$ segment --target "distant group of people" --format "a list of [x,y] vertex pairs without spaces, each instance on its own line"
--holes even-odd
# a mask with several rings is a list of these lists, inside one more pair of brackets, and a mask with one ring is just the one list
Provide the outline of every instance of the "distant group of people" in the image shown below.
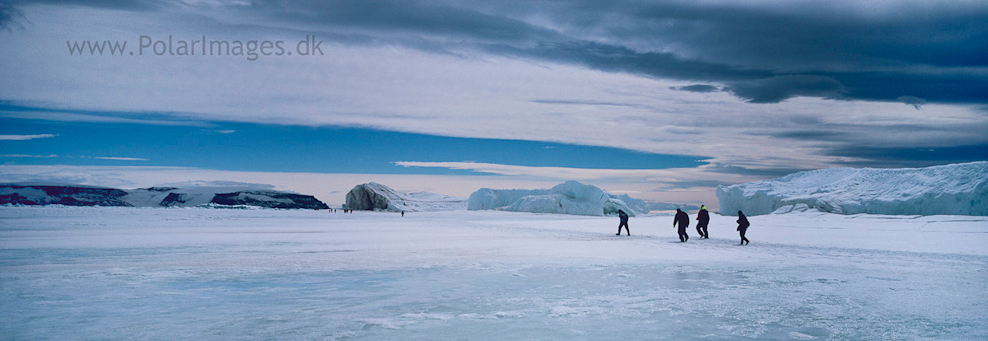
[[[673,226],[678,228],[678,235],[681,242],[687,242],[689,238],[687,231],[690,223],[690,219],[687,213],[677,208],[673,221]],[[697,231],[701,238],[705,239],[709,239],[708,225],[710,220],[709,213],[704,205],[702,205],[697,215]],[[750,224],[743,212],[739,210],[737,223],[738,223],[737,231],[739,232],[741,240],[741,245],[746,245],[751,242],[744,236]],[[629,216],[622,210],[618,210],[618,214],[620,221],[617,235],[621,235],[622,226],[626,232],[630,237],[630,230],[628,226],[628,222]]]
[[[346,208],[342,209],[342,210],[344,214],[349,214],[353,213],[354,210],[350,209],[344,209]],[[332,208],[330,209],[332,213],[336,213],[337,211],[336,209],[332,209]],[[405,211],[401,211],[400,213],[403,218],[405,214]]]

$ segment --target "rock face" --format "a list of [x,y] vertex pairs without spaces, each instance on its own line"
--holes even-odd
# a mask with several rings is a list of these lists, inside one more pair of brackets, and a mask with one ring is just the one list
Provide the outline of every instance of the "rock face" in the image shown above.
[[468,203],[468,210],[499,210],[523,212],[565,214],[599,216],[616,214],[618,210],[622,210],[632,216],[649,213],[649,205],[642,200],[632,198],[626,195],[616,196],[592,185],[587,185],[574,181],[569,181],[549,189],[537,189],[533,190],[515,189],[498,190],[486,188],[481,189],[471,194]]
[[425,192],[405,193],[396,191],[390,187],[377,183],[372,182],[355,186],[346,196],[346,207],[350,209],[400,212],[465,210],[467,199]]
[[736,215],[739,209],[747,215],[754,215],[811,210],[843,214],[934,215],[988,215],[988,162],[969,163],[910,169],[835,168],[794,173],[777,179],[726,186],[719,186],[716,192],[719,200],[721,214]]
[[34,185],[2,184],[0,188],[0,204],[27,205],[55,205],[78,206],[134,206],[120,199],[128,193],[118,189],[83,186],[65,185]]
[[329,207],[324,203],[309,195],[305,195],[288,193],[271,191],[239,191],[230,193],[219,193],[214,196],[210,203],[220,205],[241,205],[271,208],[290,209],[328,209]]
[[312,196],[271,190],[239,190],[228,188],[200,187],[192,188],[154,187],[126,191],[118,189],[71,185],[39,184],[0,184],[0,204],[25,205],[109,206],[147,207],[245,206],[290,209],[329,209],[327,205]]
[[161,206],[166,207],[181,206],[189,201],[190,201],[190,197],[186,194],[178,193],[168,193],[166,197],[158,204]]

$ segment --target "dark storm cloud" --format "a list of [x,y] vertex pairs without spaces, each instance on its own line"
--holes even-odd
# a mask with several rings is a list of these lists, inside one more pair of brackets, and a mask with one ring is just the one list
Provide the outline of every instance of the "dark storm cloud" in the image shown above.
[[545,43],[529,48],[518,48],[506,46],[490,46],[485,49],[490,52],[579,64],[595,69],[614,72],[625,72],[650,77],[692,80],[707,80],[712,79],[733,81],[737,80],[754,79],[771,76],[770,72],[763,70],[751,70],[728,65],[711,63],[698,60],[683,59],[672,53],[656,52],[641,52],[622,46],[592,42],[572,41]]
[[893,148],[850,146],[831,149],[826,154],[835,156],[859,158],[863,160],[845,161],[841,163],[850,166],[861,166],[887,168],[908,167],[923,167],[953,163],[958,163],[988,160],[988,144],[944,147],[927,147]]
[[537,99],[530,101],[534,103],[549,104],[572,105],[602,106],[629,107],[638,108],[642,108],[651,109],[640,105],[616,102],[593,101],[587,100],[563,100],[541,99]]
[[22,13],[10,2],[4,1],[0,1],[0,29],[10,30],[16,17],[18,18],[22,17]]
[[[505,12],[502,8],[471,8],[462,3],[449,3],[396,1],[334,2],[329,1],[307,4],[264,3],[253,9],[279,19],[294,22],[301,21],[333,31],[339,30],[369,36],[365,41],[403,45],[435,52],[449,53],[461,50],[479,50],[487,53],[578,64],[603,71],[626,72],[652,77],[691,79],[741,80],[771,76],[770,72],[763,70],[747,70],[731,66],[681,58],[672,53],[636,50],[620,44],[609,44],[589,41],[512,17],[512,11]],[[516,5],[532,10],[532,16],[543,10],[524,3]]]
[[151,10],[162,7],[162,2],[155,0],[0,0],[0,29],[5,29],[9,30],[14,27],[21,27],[17,21],[25,19],[20,8],[26,6],[37,4],[88,7],[108,9],[129,10]]
[[750,168],[718,164],[713,164],[707,168],[708,171],[716,173],[755,176],[767,178],[772,178],[779,177],[797,172],[811,170],[804,168]]
[[[500,1],[496,2],[446,1],[283,1],[260,1],[216,7],[204,7],[201,11],[227,11],[269,21],[249,23],[262,26],[281,26],[318,31],[342,44],[397,44],[433,52],[448,53],[474,51],[580,65],[607,72],[624,72],[649,77],[723,83],[729,92],[751,103],[774,103],[798,96],[863,100],[894,101],[903,96],[922,98],[929,102],[988,103],[988,76],[983,69],[988,66],[988,6],[974,2],[959,2],[939,5],[920,3],[883,3],[852,7],[851,3],[811,2],[769,4],[642,1]],[[103,1],[49,0],[40,2],[129,9],[160,7],[178,8],[185,5],[164,6],[148,1]],[[9,22],[15,7],[2,7],[0,23]],[[713,91],[713,86],[681,89]]]
[[694,84],[694,85],[675,87],[669,88],[673,90],[678,90],[691,92],[704,93],[708,93],[720,91],[718,87],[710,85],[700,84]]
[[830,77],[807,75],[796,75],[792,76],[781,76],[744,82],[734,83],[725,89],[738,97],[746,100],[750,103],[777,103],[796,96],[808,96],[835,99],[844,98],[847,91],[841,83]]
[[[847,166],[884,168],[897,167],[923,167],[945,164],[988,160],[988,146],[977,132],[986,129],[985,124],[973,125],[948,124],[937,126],[904,123],[900,124],[890,124],[879,127],[864,126],[851,123],[837,124],[821,124],[816,128],[769,132],[765,134],[775,138],[818,143],[818,155],[836,157],[841,159],[836,163]],[[886,136],[904,134],[917,137],[915,141],[896,141]],[[971,135],[969,139],[954,136],[948,141],[943,141],[952,134],[966,134]]]
[[[673,41],[688,44],[688,48],[709,60],[736,61],[757,68],[805,70],[809,68],[822,70],[852,67],[922,65],[959,67],[988,65],[988,57],[985,53],[985,20],[988,16],[988,7],[974,3],[967,6],[916,6],[912,4],[867,4],[856,11],[846,3],[830,2],[801,2],[772,7],[729,2],[715,5],[680,3],[637,3],[634,9],[615,9],[633,19],[630,25],[637,29],[612,30],[625,33],[626,38],[654,34],[661,41]],[[660,29],[660,32],[647,32],[644,28]],[[869,6],[875,9],[871,12],[864,10]],[[617,28],[628,25],[611,25]]]
[[290,22],[307,24],[332,29],[339,29],[378,37],[390,42],[425,40],[436,42],[452,47],[467,46],[473,44],[484,44],[503,43],[522,44],[528,42],[551,41],[564,39],[558,32],[531,24],[511,17],[494,13],[489,14],[467,7],[460,7],[458,3],[397,1],[372,1],[296,1],[258,2],[246,9]]
[[899,97],[906,96],[922,98],[928,102],[982,104],[988,103],[988,70],[979,71],[973,70],[967,74],[946,70],[941,74],[921,74],[906,72],[863,72],[853,73],[849,72],[835,73],[829,75],[838,80],[848,89],[847,98],[865,100],[898,101]]
[[835,4],[807,2],[799,6],[774,7],[739,4],[702,4],[681,2],[597,1],[553,2],[505,1],[494,4],[461,2],[289,2],[263,3],[256,8],[285,20],[318,23],[332,29],[354,30],[388,39],[393,42],[450,49],[478,49],[484,52],[578,64],[599,70],[634,73],[642,76],[726,83],[730,92],[752,103],[776,103],[796,96],[891,101],[903,96],[913,96],[933,102],[982,103],[988,101],[988,80],[983,73],[956,72],[954,68],[982,68],[988,65],[988,9],[984,6],[895,6],[872,13]]
[[150,0],[15,0],[8,3],[20,6],[24,5],[35,4],[65,5],[80,6],[111,9],[134,10],[146,10],[158,7],[162,1]]
[[808,141],[832,141],[845,139],[848,134],[842,131],[828,130],[807,130],[797,130],[785,131],[771,135],[780,138]]
[[798,125],[799,128],[776,130],[755,131],[745,132],[745,134],[757,136],[770,136],[776,138],[809,141],[852,143],[857,145],[868,146],[893,143],[888,138],[887,134],[906,134],[914,137],[916,141],[895,141],[901,146],[915,145],[919,148],[938,142],[942,144],[945,138],[950,137],[954,140],[960,140],[962,136],[975,134],[977,142],[988,140],[978,132],[988,129],[988,122],[968,123],[921,124],[904,122],[900,123],[868,124],[868,122],[857,122],[850,121],[843,123],[820,123],[813,125]]
[[927,103],[926,101],[920,98],[915,97],[911,96],[901,96],[897,98],[898,101],[912,106],[917,110],[921,109],[921,106]]

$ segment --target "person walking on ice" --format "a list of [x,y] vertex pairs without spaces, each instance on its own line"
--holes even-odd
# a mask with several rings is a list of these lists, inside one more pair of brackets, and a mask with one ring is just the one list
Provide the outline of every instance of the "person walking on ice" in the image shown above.
[[630,236],[630,229],[628,226],[628,222],[629,216],[622,210],[618,210],[618,214],[620,219],[620,222],[617,235],[619,236],[621,232],[621,228],[624,227],[626,231],[628,236]]
[[739,231],[741,239],[741,245],[745,245],[751,243],[745,236],[746,231],[750,224],[745,215],[739,209],[738,214],[739,218],[737,221],[739,225],[737,229]]
[[686,242],[689,238],[686,232],[689,224],[689,216],[684,212],[677,208],[677,212],[674,218],[673,226],[676,227],[678,223],[678,232],[681,242]]
[[710,219],[709,214],[705,207],[705,205],[701,205],[701,208],[698,214],[697,218],[698,222],[697,226],[697,230],[701,237],[705,239],[709,239],[709,236],[707,228]]

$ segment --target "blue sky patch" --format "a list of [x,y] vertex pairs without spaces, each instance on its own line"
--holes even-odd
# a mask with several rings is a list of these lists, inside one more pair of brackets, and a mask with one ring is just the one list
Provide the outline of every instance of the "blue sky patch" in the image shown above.
[[615,148],[528,141],[448,137],[358,128],[289,126],[242,123],[205,123],[201,125],[156,125],[124,123],[63,122],[12,118],[1,118],[0,136],[41,136],[29,139],[0,141],[0,162],[9,164],[56,165],[171,166],[240,171],[387,174],[419,174],[472,175],[483,174],[471,171],[428,167],[406,167],[394,165],[398,161],[435,162],[471,162],[538,167],[559,167],[601,169],[652,169],[694,167],[705,164],[700,156],[653,154]]

